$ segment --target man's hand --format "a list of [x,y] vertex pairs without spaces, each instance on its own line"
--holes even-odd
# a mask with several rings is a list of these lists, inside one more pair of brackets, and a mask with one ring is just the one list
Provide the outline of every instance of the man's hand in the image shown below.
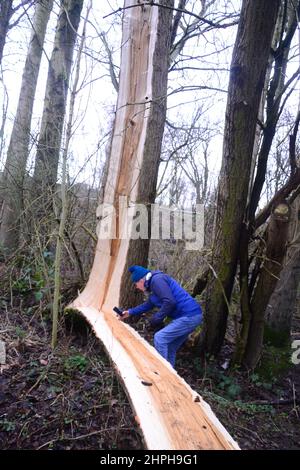
[[125,312],[124,310],[122,316],[120,315],[118,315],[118,319],[122,321],[123,321],[129,317],[130,316],[129,312],[125,310]]

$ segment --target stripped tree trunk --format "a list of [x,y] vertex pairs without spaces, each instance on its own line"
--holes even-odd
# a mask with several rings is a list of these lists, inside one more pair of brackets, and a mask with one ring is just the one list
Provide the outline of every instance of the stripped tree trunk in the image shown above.
[[[119,197],[121,196],[127,206],[132,206],[136,203],[148,204],[154,201],[166,108],[167,78],[172,16],[173,0],[163,0],[159,3],[170,8],[140,5],[133,0],[125,0],[125,7],[136,5],[136,7],[124,9],[120,80],[116,116],[114,124],[111,152],[103,201],[114,206],[117,214],[117,236],[121,234],[123,227]],[[99,239],[93,269],[86,288],[78,300],[100,309],[106,295],[111,276],[118,276],[117,286],[108,294],[113,296],[115,302],[125,305],[131,305],[133,289],[129,282],[127,266],[132,263],[146,264],[150,239],[129,240],[130,236],[122,239],[107,240]],[[107,219],[100,207],[98,212],[100,232]],[[94,292],[95,274],[99,288],[94,301]],[[115,261],[119,251],[123,253],[116,267]],[[131,229],[131,220],[128,227],[128,233]]]
[[[150,223],[151,219],[151,211],[150,204],[155,202],[157,181],[162,141],[166,116],[167,94],[168,68],[168,63],[170,48],[171,25],[172,19],[172,9],[158,8],[157,15],[157,38],[153,55],[153,73],[151,81],[151,97],[145,92],[145,99],[147,103],[145,107],[145,111],[147,115],[147,125],[145,131],[145,136],[142,153],[142,161],[139,174],[137,181],[137,187],[136,202],[140,204],[144,204],[147,208],[149,220],[148,231],[148,238],[132,239],[129,243],[125,268],[121,283],[121,305],[132,305],[138,301],[138,295],[132,288],[131,282],[127,270],[128,266],[135,264],[143,265],[147,265],[151,231]],[[138,47],[138,41],[133,46],[131,52],[133,58],[135,54],[139,54]],[[162,5],[173,6],[173,0],[165,0],[160,2]],[[133,116],[136,111],[132,110]],[[133,128],[132,132],[137,132]]]
[[83,0],[63,0],[61,6],[57,24],[53,50],[49,65],[44,105],[40,134],[38,143],[34,173],[34,196],[38,187],[39,198],[35,206],[38,214],[48,214],[52,201],[52,193],[56,183],[63,127],[65,116],[70,74],[74,48],[83,4]]
[[218,195],[213,252],[213,269],[217,279],[212,277],[207,290],[204,338],[204,347],[207,353],[217,354],[222,346],[226,329],[228,310],[237,264],[240,236],[247,200],[257,116],[268,62],[269,53],[279,5],[279,0],[267,0],[263,2],[259,0],[244,0],[242,7],[238,31],[232,58],[223,147],[223,157],[218,189]]
[[29,150],[30,132],[33,107],[44,42],[46,30],[49,18],[53,5],[53,0],[42,0],[37,3],[33,23],[33,29],[23,73],[18,106],[15,118],[6,160],[3,180],[5,187],[3,195],[2,218],[0,233],[0,242],[4,249],[10,252],[16,248],[18,244],[20,231],[20,220],[23,207],[23,199],[24,181]]

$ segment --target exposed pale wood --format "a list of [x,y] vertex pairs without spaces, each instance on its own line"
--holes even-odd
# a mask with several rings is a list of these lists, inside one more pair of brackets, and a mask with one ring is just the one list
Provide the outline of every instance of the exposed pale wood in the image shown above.
[[195,392],[188,385],[164,359],[136,332],[129,326],[119,321],[115,314],[110,311],[100,312],[90,307],[82,307],[80,310],[104,345],[115,365],[124,384],[142,430],[147,449],[200,449],[211,450],[238,449],[238,446],[218,420],[207,403]]
[[[143,433],[145,444],[148,449],[239,449],[237,445],[212,412],[208,404],[204,402],[160,355],[128,325],[120,321],[112,310],[120,301],[121,279],[125,268],[129,245],[129,239],[104,240],[99,238],[92,270],[86,288],[73,303],[72,307],[78,309],[92,326],[98,338],[102,341],[124,384]],[[117,108],[107,180],[104,196],[104,202],[114,204],[118,209],[118,195],[126,195],[132,202],[138,199],[138,182],[144,157],[144,145],[148,129],[151,112],[153,73],[153,54],[159,38],[157,34],[159,15],[157,7],[144,6],[130,9],[124,11],[120,85]],[[120,213],[117,222],[117,232],[121,231],[123,227]],[[125,0],[125,6],[133,5],[135,0]]]

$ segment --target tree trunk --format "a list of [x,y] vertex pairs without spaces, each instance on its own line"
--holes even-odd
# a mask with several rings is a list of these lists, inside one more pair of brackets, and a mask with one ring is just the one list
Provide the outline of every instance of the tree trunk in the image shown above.
[[271,43],[279,5],[279,0],[267,0],[263,2],[259,0],[244,0],[232,59],[230,77],[224,136],[222,166],[219,180],[218,191],[217,209],[213,250],[213,268],[217,278],[211,278],[207,291],[204,337],[204,347],[207,353],[217,354],[222,346],[226,329],[228,310],[236,269],[238,255],[240,234],[246,207],[256,124],[261,96],[267,67]]
[[[167,76],[171,27],[173,0],[160,1],[161,7],[146,5],[140,6],[133,0],[125,0],[125,7],[136,6],[124,10],[121,62],[121,69],[116,116],[114,125],[112,142],[107,174],[107,181],[104,193],[104,203],[114,207],[117,215],[117,239],[104,239],[99,236],[93,268],[87,286],[76,302],[78,306],[88,304],[100,309],[104,302],[118,302],[123,306],[130,306],[134,301],[133,287],[129,280],[128,265],[136,263],[147,265],[149,238],[137,240],[127,238],[118,238],[123,229],[120,217],[119,196],[123,197],[131,208],[137,203],[148,204],[154,202],[162,137],[166,110]],[[100,220],[99,229],[106,223],[102,216],[100,207],[97,214]],[[128,221],[129,232],[132,227],[132,220],[130,216]],[[95,291],[95,281],[98,287]]]
[[13,13],[13,9],[12,6],[13,0],[1,0],[0,5],[0,66],[2,62],[3,52],[3,51],[9,26],[9,21]]
[[72,134],[76,96],[78,92],[78,86],[80,75],[80,67],[82,58],[82,54],[86,36],[86,28],[91,8],[91,4],[90,2],[85,18],[77,55],[74,82],[71,92],[69,110],[66,128],[66,135],[62,158],[62,168],[61,193],[61,206],[60,221],[56,241],[55,259],[54,268],[54,287],[52,313],[52,330],[51,345],[53,349],[56,347],[57,341],[58,324],[60,291],[61,283],[61,258],[68,206],[67,187],[67,163],[70,143]]
[[18,106],[15,118],[6,160],[3,180],[5,187],[3,195],[2,218],[0,233],[0,242],[4,249],[10,252],[17,248],[19,239],[20,229],[20,221],[23,208],[23,198],[24,182],[29,149],[30,133],[33,106],[41,60],[46,30],[49,18],[53,5],[53,0],[42,0],[37,3],[33,23],[33,31],[24,68]]
[[[249,206],[249,214],[250,222],[253,222],[265,181],[268,159],[276,129],[279,116],[280,105],[285,83],[286,73],[291,43],[296,31],[300,9],[300,5],[299,0],[293,2],[289,1],[289,5],[288,14],[281,24],[280,30],[277,29],[276,33],[281,39],[275,38],[274,42],[276,41],[275,45],[274,60],[274,69],[273,76],[270,82],[266,99],[267,103],[266,110],[266,120],[263,131],[263,137],[257,163],[257,169]],[[282,39],[285,30],[286,36]]]
[[62,134],[65,115],[70,74],[72,62],[72,58],[83,4],[83,0],[63,0],[58,19],[52,55],[49,64],[44,106],[40,134],[37,149],[36,159],[33,179],[34,181],[34,193],[38,192],[41,195],[35,205],[38,214],[46,215],[49,211],[52,201],[52,191],[56,184]]
[[[241,320],[242,326],[237,335],[234,362],[240,364],[244,355],[249,333],[251,311],[250,310],[250,301],[254,276],[248,286],[249,268],[249,255],[248,250],[254,228],[254,220],[261,193],[265,180],[268,158],[276,129],[285,81],[285,75],[291,43],[296,29],[298,13],[295,8],[299,8],[299,2],[295,3],[290,0],[282,2],[280,8],[272,42],[272,48],[273,52],[270,56],[265,80],[265,84],[260,105],[259,116],[259,122],[264,124],[261,143],[260,145],[261,125],[257,125],[251,168],[246,218],[248,222],[243,225],[240,242],[240,248],[239,263]],[[264,110],[267,114],[264,122]],[[256,175],[254,180],[255,168]],[[271,71],[273,75],[271,80]]]
[[291,219],[288,238],[289,239],[287,252],[280,278],[266,309],[266,324],[265,339],[275,347],[284,347],[290,343],[291,333],[292,318],[297,308],[297,295],[300,284],[300,249],[299,245],[300,237],[300,195],[291,206]]
[[[136,292],[132,289],[132,285],[127,270],[129,266],[135,264],[147,266],[150,240],[150,227],[151,211],[149,205],[155,202],[157,181],[162,141],[166,116],[167,92],[168,68],[168,61],[170,46],[170,42],[172,15],[172,10],[164,8],[158,8],[157,40],[153,56],[153,61],[152,94],[147,112],[148,116],[141,168],[137,182],[138,187],[137,190],[136,203],[147,205],[149,220],[149,235],[148,239],[130,239],[125,268],[122,278],[121,285],[121,305],[133,305],[139,300]],[[173,0],[166,0],[160,3],[163,5],[173,6]],[[139,53],[139,46],[137,42],[133,47],[132,54]]]
[[290,217],[290,208],[288,204],[284,203],[280,203],[275,207],[271,216],[267,232],[266,248],[265,257],[262,268],[251,302],[251,315],[249,333],[243,362],[248,368],[253,369],[257,364],[260,358],[263,343],[264,325],[264,316],[271,295],[277,283],[286,250],[287,236]]

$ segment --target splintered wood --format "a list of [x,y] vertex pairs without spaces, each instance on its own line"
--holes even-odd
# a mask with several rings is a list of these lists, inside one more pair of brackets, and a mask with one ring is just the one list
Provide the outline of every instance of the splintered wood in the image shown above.
[[134,330],[129,326],[120,321],[112,311],[101,312],[91,307],[81,307],[80,311],[91,325],[97,337],[101,340],[114,364],[117,372],[123,383],[129,399],[135,412],[137,422],[140,426],[143,434],[146,447],[152,450],[162,449],[167,450],[231,450],[238,449],[238,446],[216,417],[209,406],[200,395],[193,391],[189,386],[163,358]]

